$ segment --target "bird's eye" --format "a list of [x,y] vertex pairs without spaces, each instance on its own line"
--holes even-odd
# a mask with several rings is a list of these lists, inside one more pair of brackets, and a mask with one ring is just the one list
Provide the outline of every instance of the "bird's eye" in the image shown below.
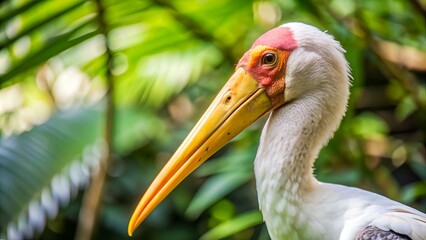
[[277,61],[277,57],[276,54],[272,53],[267,53],[263,55],[261,60],[261,64],[264,65],[274,66],[275,65]]

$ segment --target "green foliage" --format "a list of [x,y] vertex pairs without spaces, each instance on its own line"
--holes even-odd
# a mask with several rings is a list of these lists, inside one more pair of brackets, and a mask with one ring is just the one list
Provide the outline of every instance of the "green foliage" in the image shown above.
[[[201,168],[195,172],[198,177],[209,177],[203,184],[192,199],[185,213],[189,218],[197,218],[207,209],[220,200],[224,198],[236,189],[247,183],[251,179],[253,178],[253,171],[252,169],[255,151],[251,151],[244,146],[242,151],[239,151],[237,147],[234,147],[235,150],[231,151],[225,156],[209,161],[200,167]],[[246,139],[243,138],[248,138],[248,142],[252,136],[247,134],[242,134],[241,143]],[[251,142],[250,144],[254,150],[256,142]]]
[[356,133],[359,137],[367,139],[376,137],[380,137],[385,135],[389,132],[386,122],[385,122],[376,115],[366,112],[359,115],[353,119],[353,131],[355,135]]
[[153,139],[158,138],[165,134],[165,123],[149,109],[138,109],[134,107],[124,107],[117,110],[115,118],[116,125],[114,129],[114,150],[119,154],[125,155],[141,146],[146,144]]
[[242,214],[235,218],[227,221],[213,228],[208,232],[203,235],[200,239],[205,240],[219,239],[223,239],[239,232],[243,230],[262,223],[263,219],[261,213],[257,211]]
[[0,186],[0,193],[3,198],[0,202],[1,218],[1,232],[5,233],[7,228],[10,240],[19,237],[10,232],[18,232],[28,228],[43,228],[46,216],[55,217],[58,207],[67,203],[71,195],[76,193],[76,190],[88,181],[89,173],[93,168],[97,168],[105,150],[100,133],[102,126],[102,120],[99,109],[79,107],[55,113],[47,122],[19,135],[12,136],[0,142],[0,167],[2,184]]
[[[87,151],[101,141],[112,156],[99,212],[98,229],[94,234],[93,239],[119,239],[127,236],[126,224],[135,204],[154,176],[175,150],[221,86],[230,75],[237,60],[258,36],[272,27],[291,21],[302,21],[326,30],[343,44],[353,77],[348,113],[335,137],[321,152],[315,166],[315,173],[320,180],[370,189],[425,211],[426,207],[426,170],[425,155],[426,89],[424,74],[426,32],[424,21],[425,5],[420,1],[353,1],[345,0],[270,1],[103,0],[69,0],[53,1],[31,0],[9,0],[0,3],[0,134],[0,197],[1,237],[6,236],[8,225],[13,233],[41,239],[70,238],[75,235],[79,208],[86,203],[79,198],[69,202],[69,197],[60,197],[61,190],[55,189],[53,182],[64,182],[71,186],[85,186],[93,172],[84,170]],[[159,206],[136,233],[136,237],[150,239],[268,239],[257,206],[252,167],[262,123],[258,122],[235,139],[200,168]],[[78,166],[87,180],[75,182],[69,172]],[[49,199],[57,199],[56,205],[65,207],[58,212],[45,207]],[[83,192],[70,187],[67,196]],[[47,215],[47,227],[43,230]]]

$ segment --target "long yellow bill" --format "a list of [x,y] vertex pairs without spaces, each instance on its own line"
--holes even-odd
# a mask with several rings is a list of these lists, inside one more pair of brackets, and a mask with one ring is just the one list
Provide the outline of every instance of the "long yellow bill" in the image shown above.
[[175,153],[157,176],[141,199],[132,215],[128,227],[128,233],[131,237],[133,232],[141,223],[166,196],[186,177],[217,151],[249,125],[268,112],[272,110],[273,106],[271,101],[266,93],[264,88],[248,73],[242,68],[238,68],[222,89],[204,114]]

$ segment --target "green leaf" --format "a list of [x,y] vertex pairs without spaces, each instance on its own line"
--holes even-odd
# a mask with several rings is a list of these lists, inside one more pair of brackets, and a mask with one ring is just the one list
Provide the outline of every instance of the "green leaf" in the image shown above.
[[0,27],[4,27],[2,26],[9,20],[15,17],[32,8],[39,3],[41,3],[44,1],[40,0],[33,0],[31,1],[27,1],[26,3],[19,7],[15,9],[7,9],[9,10],[4,13],[5,14],[0,16]]
[[425,156],[423,155],[422,148],[418,150],[418,153],[415,153],[415,154],[413,158],[414,161],[410,161],[409,163],[414,172],[423,180],[426,180],[426,170],[425,172],[426,167],[426,163],[424,160]]
[[243,172],[229,172],[217,175],[209,178],[202,186],[196,194],[192,200],[185,214],[191,218],[196,218],[206,209],[232,191],[246,182],[251,178],[252,174],[248,172]]
[[87,2],[84,0],[85,1],[80,1],[66,8],[61,11],[57,12],[50,16],[37,23],[35,23],[31,26],[28,27],[19,33],[15,36],[11,38],[6,40],[5,42],[0,44],[2,48],[6,48],[11,44],[15,42],[20,38],[33,32],[34,31],[38,30],[44,25],[58,18],[62,17],[68,13],[74,10],[83,4]]
[[377,115],[374,114],[369,112],[365,112],[357,116],[353,120],[353,125],[352,125],[354,133],[362,137],[367,139],[385,135],[389,130],[389,128],[386,122]]
[[103,124],[101,111],[93,107],[76,107],[57,112],[45,123],[35,127],[29,131],[18,135],[13,135],[0,141],[0,174],[1,178],[0,191],[1,200],[0,205],[0,236],[5,236],[7,231],[8,239],[16,239],[24,233],[29,233],[43,229],[46,216],[55,217],[58,207],[66,204],[77,189],[88,182],[89,175],[98,164],[103,155],[104,146],[100,136]]
[[218,159],[213,160],[205,162],[196,172],[197,177],[203,177],[219,173],[234,172],[249,172],[252,174],[253,163],[254,157],[256,153],[252,151],[244,150],[246,151],[233,151],[226,155]]
[[317,173],[317,176],[318,180],[330,183],[334,183],[347,185],[352,186],[359,182],[362,177],[360,171],[356,169],[332,170],[334,171],[323,169],[322,171]]
[[419,182],[411,184],[403,188],[402,194],[401,196],[401,200],[406,203],[412,203],[418,198],[426,196],[426,181],[421,181],[423,182]]
[[417,108],[416,104],[414,100],[411,96],[407,97],[406,97],[400,102],[395,111],[395,114],[398,120],[401,122],[405,120],[407,118],[417,110]]
[[135,107],[127,107],[118,109],[116,115],[114,133],[114,150],[119,153],[123,154],[123,155],[139,147],[143,144],[152,139],[165,133],[165,129],[164,122],[151,111],[147,109],[139,109]]
[[77,37],[73,36],[80,30],[92,23],[92,17],[83,23],[71,30],[56,37],[47,43],[46,46],[31,54],[24,58],[17,64],[12,68],[7,71],[4,75],[0,75],[0,88],[4,87],[6,82],[10,81],[13,78],[25,71],[41,64],[64,51],[73,47],[97,35],[99,30],[93,30],[85,33]]
[[220,224],[209,231],[199,238],[202,240],[211,240],[222,239],[233,235],[234,234],[246,229],[262,223],[263,219],[261,213],[256,210],[239,215],[232,219]]

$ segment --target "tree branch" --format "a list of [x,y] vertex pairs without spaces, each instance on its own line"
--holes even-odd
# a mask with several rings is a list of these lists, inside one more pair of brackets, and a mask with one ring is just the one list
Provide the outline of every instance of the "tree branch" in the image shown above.
[[99,169],[94,175],[91,183],[84,196],[82,206],[80,211],[78,224],[75,237],[76,240],[88,240],[92,237],[95,226],[97,213],[101,202],[102,194],[107,174],[108,169],[112,159],[112,135],[114,122],[113,122],[115,110],[114,97],[114,77],[112,73],[113,60],[113,54],[111,50],[108,35],[108,25],[105,16],[104,7],[101,0],[95,0],[97,11],[97,20],[100,32],[104,37],[104,41],[106,52],[105,54],[106,58],[106,72],[105,76],[107,84],[106,101],[107,101],[105,133],[105,138],[107,145],[107,151],[103,160],[101,161]]

